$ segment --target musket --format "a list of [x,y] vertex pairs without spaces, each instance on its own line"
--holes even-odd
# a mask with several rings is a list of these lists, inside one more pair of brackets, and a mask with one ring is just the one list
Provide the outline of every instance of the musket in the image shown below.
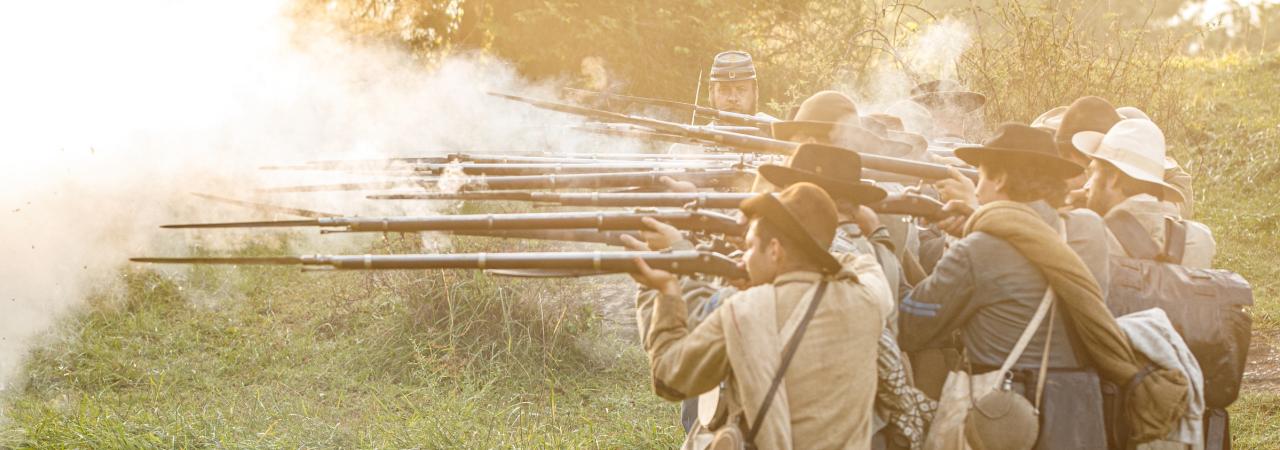
[[527,189],[550,189],[573,188],[589,189],[663,186],[660,180],[664,176],[679,181],[688,181],[704,188],[727,188],[755,177],[752,172],[735,169],[709,169],[705,170],[686,170],[603,173],[558,174],[514,176],[483,176],[464,178],[446,176],[434,177],[408,177],[382,181],[344,183],[321,185],[287,186],[259,189],[260,192],[280,193],[392,189],[402,187],[419,187],[429,189],[443,182],[460,182],[459,190],[484,189],[504,190]]
[[684,169],[718,169],[731,168],[729,164],[712,162],[702,163],[629,162],[631,163],[568,164],[552,163],[526,163],[522,164],[484,163],[428,164],[419,164],[411,166],[414,172],[437,174],[454,171],[469,175],[507,176],[549,174],[613,173]]
[[[611,207],[641,208],[646,207],[676,207],[720,209],[737,209],[741,202],[755,194],[747,193],[696,192],[692,193],[597,193],[515,192],[465,192],[459,193],[369,194],[368,199],[385,200],[456,200],[469,201],[480,200],[519,201],[554,204],[562,206]],[[948,215],[942,210],[943,204],[933,198],[917,194],[903,193],[893,193],[882,200],[868,206],[879,213],[915,216],[935,221]]]
[[630,103],[635,103],[685,111],[691,111],[695,115],[725,123],[729,123],[751,127],[765,131],[769,131],[774,120],[751,115],[720,110],[708,107],[676,101],[598,92],[567,87],[563,90],[579,95],[596,97],[605,101],[614,100],[619,100]]
[[[490,92],[491,95],[532,105],[539,108],[591,118],[597,120],[630,123],[647,127],[662,132],[684,135],[710,143],[732,147],[744,151],[783,154],[791,154],[800,144],[792,142],[719,130],[710,127],[689,125],[560,103],[534,99],[508,94]],[[864,168],[879,171],[912,176],[927,180],[945,179],[950,177],[949,166],[891,157],[859,151]],[[970,169],[956,169],[963,175],[975,180],[978,176],[977,171]]]
[[343,232],[413,232],[436,231],[582,229],[609,230],[642,230],[647,228],[642,219],[653,218],[683,230],[712,234],[743,235],[746,227],[735,218],[722,214],[704,211],[664,210],[653,211],[568,212],[418,216],[368,217],[329,217],[301,220],[174,224],[160,226],[169,229],[257,228],[304,227],[319,227],[322,233]]
[[651,267],[683,275],[702,274],[738,279],[745,278],[746,273],[736,262],[725,256],[711,252],[693,251],[674,251],[652,252],[613,251],[607,252],[557,252],[365,255],[320,255],[257,257],[140,257],[130,258],[131,262],[169,264],[268,265],[301,266],[305,269],[338,270],[402,270],[447,269],[556,271],[565,276],[574,276],[629,272],[636,271],[635,260],[642,259]]
[[401,157],[380,159],[332,160],[312,161],[300,164],[260,166],[262,170],[305,170],[367,168],[372,169],[409,166],[420,164],[446,164],[456,162],[507,164],[512,163],[592,164],[620,163],[634,161],[651,161],[657,163],[731,162],[744,163],[779,160],[780,155],[746,153],[688,154],[614,153],[568,153],[535,152],[527,154],[494,154],[452,153],[442,156],[416,157]]
[[280,206],[266,203],[253,202],[193,192],[192,195],[203,198],[219,202],[231,204],[265,212],[269,212],[286,214],[303,217],[317,218],[326,217],[340,217],[340,214],[329,213],[305,209]]

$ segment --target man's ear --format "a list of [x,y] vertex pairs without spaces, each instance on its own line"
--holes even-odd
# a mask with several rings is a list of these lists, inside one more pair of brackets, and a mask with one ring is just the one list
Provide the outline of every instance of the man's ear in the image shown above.
[[[1006,184],[1008,177],[1008,171],[987,171],[987,178],[993,189],[993,191],[1003,193],[1007,195],[1005,191]],[[999,172],[997,173],[991,173],[993,172]]]
[[768,245],[770,253],[769,254],[775,264],[780,266],[787,256],[785,253],[785,249],[778,238],[772,238]]

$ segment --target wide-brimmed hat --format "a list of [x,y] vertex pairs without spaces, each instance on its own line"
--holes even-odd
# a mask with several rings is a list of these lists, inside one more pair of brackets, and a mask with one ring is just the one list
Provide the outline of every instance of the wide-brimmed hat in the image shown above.
[[1108,132],[1084,131],[1073,135],[1072,140],[1075,147],[1091,158],[1109,163],[1128,176],[1137,180],[1162,186],[1165,191],[1165,199],[1176,202],[1184,201],[1184,197],[1180,190],[1164,179],[1166,163],[1166,149],[1165,140],[1162,130],[1150,120],[1140,119],[1126,119],[1115,124]]
[[820,187],[812,183],[801,182],[793,184],[777,194],[771,193],[760,194],[744,200],[739,207],[748,218],[757,218],[769,222],[782,234],[781,238],[798,248],[811,260],[818,263],[824,273],[835,273],[841,270],[841,264],[828,250],[835,236],[838,220],[836,206],[829,195]]
[[741,51],[726,51],[716,55],[713,59],[713,62],[710,73],[710,81],[731,81],[752,80],[756,80],[756,70],[751,56],[747,52]]
[[958,110],[963,113],[971,112],[984,106],[987,98],[981,94],[970,91],[958,82],[951,80],[934,80],[929,82],[922,83],[914,87],[911,91],[911,100],[923,105],[933,111],[951,109]]
[[902,119],[894,115],[883,113],[872,113],[863,117],[863,121],[865,124],[868,120],[879,124],[889,131],[904,131],[904,125]]
[[931,135],[935,130],[936,125],[933,117],[929,110],[920,104],[909,100],[902,100],[890,105],[884,112],[900,119],[903,125],[905,131],[912,132],[927,136]]
[[1055,135],[1055,141],[1058,146],[1059,152],[1063,157],[1069,156],[1070,152],[1081,152],[1072,145],[1072,140],[1075,134],[1084,131],[1106,132],[1114,125],[1123,119],[1112,104],[1104,99],[1094,96],[1086,96],[1078,99],[1071,104],[1063,114],[1058,128]]
[[1124,119],[1138,119],[1151,120],[1149,116],[1139,108],[1131,106],[1123,106],[1116,109],[1116,113]]
[[862,168],[860,155],[853,151],[838,147],[818,144],[801,144],[784,165],[766,164],[759,167],[758,172],[767,182],[781,188],[804,182],[812,183],[824,189],[832,198],[846,199],[859,204],[869,204],[882,200],[887,192],[871,183],[864,182],[861,177]]
[[963,147],[955,149],[955,156],[973,166],[980,166],[983,162],[988,161],[1044,168],[1057,177],[1065,179],[1078,175],[1085,169],[1079,165],[1060,156],[1052,137],[1047,131],[1016,123],[1007,123],[1000,126],[993,137],[987,140],[981,146]]
[[910,144],[890,140],[863,126],[864,123],[871,123],[874,128],[884,128],[878,122],[860,117],[856,105],[852,99],[843,93],[832,91],[822,91],[808,98],[801,104],[792,120],[776,122],[772,124],[772,134],[775,139],[784,140],[792,140],[798,133],[816,137],[826,137],[829,143],[856,150],[881,154],[900,154],[910,152]]
[[1052,133],[1056,133],[1062,122],[1063,116],[1068,109],[1068,106],[1058,106],[1043,113],[1034,119],[1030,124],[1031,127],[1044,129]]
[[775,139],[788,140],[798,133],[803,132],[815,136],[826,136],[830,134],[832,129],[838,127],[850,127],[859,128],[860,119],[856,105],[852,99],[845,94],[835,91],[822,91],[811,96],[801,103],[796,112],[790,120],[774,122],[772,126],[772,134]]

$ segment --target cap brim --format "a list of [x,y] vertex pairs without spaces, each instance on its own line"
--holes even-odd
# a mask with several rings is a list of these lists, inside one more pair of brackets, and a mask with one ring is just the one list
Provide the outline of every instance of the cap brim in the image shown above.
[[930,92],[914,96],[910,99],[925,106],[930,110],[934,111],[949,108],[954,108],[966,113],[971,112],[980,108],[985,105],[986,99],[984,95],[975,92],[963,91],[945,91],[941,92]]
[[1063,179],[1068,179],[1083,173],[1084,168],[1073,162],[1063,158],[1025,150],[987,147],[961,147],[954,150],[956,157],[975,167],[980,166],[984,160],[995,160],[1003,162],[1011,162],[1045,168],[1053,175]]
[[848,181],[779,165],[766,164],[758,167],[758,173],[768,182],[779,188],[785,188],[793,184],[801,182],[809,182],[819,186],[832,197],[846,199],[859,204],[871,204],[884,199],[887,195],[886,191],[876,186],[863,183],[860,179]]

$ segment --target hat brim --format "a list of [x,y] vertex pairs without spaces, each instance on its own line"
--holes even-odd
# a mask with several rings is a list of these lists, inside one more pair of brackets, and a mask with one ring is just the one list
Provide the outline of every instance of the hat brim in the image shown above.
[[887,197],[887,192],[879,187],[864,183],[859,180],[849,181],[780,165],[766,164],[758,167],[758,172],[765,180],[779,188],[784,188],[799,182],[809,182],[819,186],[832,197],[849,200],[862,205],[875,203]]
[[758,217],[774,224],[783,235],[782,237],[790,241],[821,266],[826,273],[835,273],[841,270],[842,266],[838,260],[812,236],[808,233],[797,218],[771,193],[766,193],[754,196],[743,201],[740,205],[740,210],[748,217]]
[[942,110],[948,108],[955,108],[965,113],[974,111],[985,105],[987,98],[983,95],[975,92],[963,91],[944,91],[940,92],[929,92],[913,96],[912,100],[923,105],[932,111]]
[[[1091,159],[1104,161],[1112,165],[1129,177],[1144,182],[1156,184],[1165,189],[1165,200],[1179,203],[1184,202],[1186,197],[1178,188],[1164,180],[1163,176],[1157,177],[1134,164],[1096,154],[1106,134],[1094,131],[1081,131],[1072,136],[1071,143],[1075,149]],[[1162,168],[1167,164],[1163,161]]]
[[956,157],[975,167],[980,167],[983,161],[994,160],[1038,167],[1045,169],[1058,178],[1067,179],[1080,175],[1085,169],[1072,161],[1053,155],[1047,155],[1042,153],[1019,149],[977,146],[975,147],[963,147],[955,149],[954,153]]
[[806,135],[818,138],[825,138],[826,143],[847,148],[851,150],[891,156],[904,155],[911,153],[915,147],[909,143],[880,137],[870,130],[854,125],[839,123],[816,121],[781,121],[772,123],[771,130],[774,139],[792,141],[795,136],[802,133]]
[[804,133],[814,137],[818,137],[829,136],[832,129],[840,124],[831,122],[811,121],[792,121],[779,121],[771,124],[771,133],[774,139],[783,140],[791,140],[796,134]]

